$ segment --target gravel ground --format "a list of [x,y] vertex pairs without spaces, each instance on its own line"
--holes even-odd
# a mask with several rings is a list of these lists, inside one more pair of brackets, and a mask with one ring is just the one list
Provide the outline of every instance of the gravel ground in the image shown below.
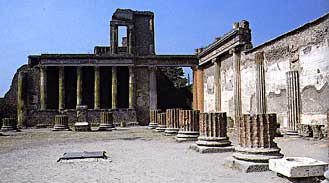
[[[194,143],[176,143],[173,137],[169,137],[154,132],[143,127],[136,127],[132,128],[120,129],[110,132],[53,132],[48,129],[28,129],[18,133],[5,133],[6,136],[0,136],[0,182],[58,182],[62,183],[67,182],[104,182],[119,183],[124,182],[131,183],[135,182],[144,183],[155,183],[178,182],[197,183],[201,182],[232,183],[240,183],[244,182],[253,183],[284,183],[289,182],[287,179],[276,176],[274,172],[248,173],[244,173],[224,167],[223,165],[225,157],[230,157],[232,153],[200,154],[187,148]],[[286,156],[305,156],[328,162],[328,146],[326,140],[311,140],[296,138],[276,138],[279,147],[282,148],[282,153]],[[65,152],[75,152],[77,151],[106,151],[112,161],[88,161],[57,163],[57,159]]]

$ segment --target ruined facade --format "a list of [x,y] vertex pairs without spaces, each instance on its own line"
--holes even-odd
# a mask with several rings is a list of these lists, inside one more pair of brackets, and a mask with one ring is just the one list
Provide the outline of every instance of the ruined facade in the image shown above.
[[[110,24],[110,46],[95,46],[93,54],[50,54],[32,55],[28,57],[28,64],[21,67],[15,75],[10,89],[5,98],[8,102],[17,104],[18,122],[19,126],[34,126],[38,124],[46,124],[51,125],[54,123],[55,115],[64,114],[68,116],[68,121],[71,124],[77,121],[76,110],[79,106],[87,106],[88,110],[88,117],[87,121],[98,123],[100,120],[100,113],[106,111],[113,111],[114,122],[119,122],[123,121],[147,125],[149,122],[149,110],[157,109],[157,86],[156,77],[157,67],[180,66],[186,66],[188,67],[197,65],[197,59],[195,55],[155,55],[154,28],[154,13],[147,11],[135,11],[127,9],[117,9],[113,15]],[[127,36],[123,38],[121,45],[118,39],[119,35],[118,31],[120,26],[126,27],[127,32]]]
[[329,13],[319,18],[256,47],[252,48],[251,39],[251,32],[248,21],[243,21],[233,24],[233,29],[221,38],[216,38],[215,42],[204,48],[197,49],[197,54],[199,58],[198,68],[194,70],[194,82],[196,83],[193,91],[196,92],[193,105],[195,109],[207,112],[216,111],[226,111],[230,119],[237,121],[243,113],[276,113],[281,126],[289,131],[297,132],[298,124],[319,125],[326,125],[326,113],[329,109]]

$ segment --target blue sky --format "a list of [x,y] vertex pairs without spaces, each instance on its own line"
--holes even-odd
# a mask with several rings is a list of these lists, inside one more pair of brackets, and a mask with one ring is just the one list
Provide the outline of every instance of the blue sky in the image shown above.
[[230,1],[218,0],[78,0],[49,0],[45,1],[39,0],[0,0],[0,64],[1,68],[0,77],[0,96],[3,96],[10,86],[13,75],[20,66],[27,63],[27,56],[32,54],[51,53],[92,53],[95,45],[109,45],[109,21],[116,8],[129,8],[139,10],[149,10],[155,13],[156,54],[193,54],[195,48],[205,46],[232,28],[232,23],[244,19],[249,21],[252,32],[252,39],[254,46],[259,44],[297,27],[322,15],[329,11],[329,0],[274,0],[270,1],[258,0],[253,1],[239,0]]

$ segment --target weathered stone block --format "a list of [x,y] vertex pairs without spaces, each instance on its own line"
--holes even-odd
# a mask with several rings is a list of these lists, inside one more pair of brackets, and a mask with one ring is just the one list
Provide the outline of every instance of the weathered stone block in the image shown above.
[[55,124],[53,130],[54,131],[65,131],[69,130],[68,123],[68,116],[66,115],[56,115],[55,118]]
[[278,159],[270,159],[269,162],[269,169],[273,171],[283,175],[287,177],[292,178],[310,177],[323,176],[324,172],[328,169],[328,163],[327,163],[310,158],[304,157],[284,157],[286,158]]

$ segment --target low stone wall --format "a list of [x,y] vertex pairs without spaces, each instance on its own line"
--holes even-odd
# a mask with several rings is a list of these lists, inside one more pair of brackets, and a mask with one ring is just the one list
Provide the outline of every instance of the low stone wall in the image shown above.
[[[27,127],[32,127],[37,125],[38,124],[42,124],[46,125],[50,127],[53,127],[55,118],[55,115],[61,114],[57,110],[45,110],[43,111],[33,111],[28,115],[30,116],[28,120],[27,121]],[[133,122],[137,122],[136,113],[134,110],[128,109],[119,109],[113,111],[113,119],[114,123],[121,123],[119,122],[124,121],[127,123]],[[106,111],[110,111],[108,110],[90,110],[89,108],[88,113],[88,120],[92,125],[96,125],[100,123],[100,113]],[[76,110],[74,109],[68,109],[70,110],[65,110],[62,114],[64,114],[68,116],[68,120],[69,126],[73,125],[77,120],[76,114]]]

